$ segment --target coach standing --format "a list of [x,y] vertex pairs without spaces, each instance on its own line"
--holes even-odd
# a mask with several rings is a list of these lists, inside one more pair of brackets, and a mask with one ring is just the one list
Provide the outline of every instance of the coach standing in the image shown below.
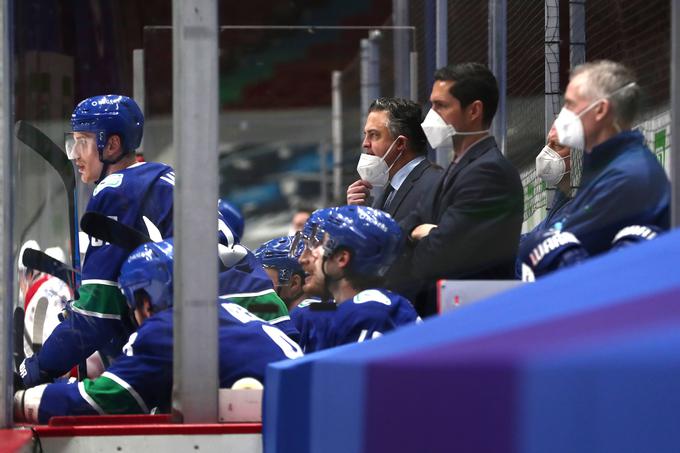
[[[430,99],[432,108],[421,125],[431,146],[436,147],[449,142],[453,149],[453,159],[435,187],[422,201],[416,210],[400,222],[413,247],[412,272],[432,287],[436,279],[511,279],[514,274],[514,265],[523,216],[523,190],[518,172],[498,149],[495,139],[488,133],[498,102],[498,86],[495,77],[485,66],[475,63],[464,63],[437,69]],[[417,307],[421,316],[435,313],[434,297],[429,297],[426,307]]]

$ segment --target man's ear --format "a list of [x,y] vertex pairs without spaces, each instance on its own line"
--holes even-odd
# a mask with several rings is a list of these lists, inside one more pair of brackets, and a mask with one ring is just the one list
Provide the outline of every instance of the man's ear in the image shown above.
[[336,252],[335,256],[338,266],[343,269],[347,268],[349,266],[351,259],[351,253],[347,250],[341,250],[337,252]]
[[148,296],[143,296],[143,311],[146,316],[146,317],[150,317],[153,314],[152,307],[150,300]]
[[295,273],[291,276],[290,285],[291,289],[296,290],[294,291],[300,290],[302,289],[303,283],[303,278],[300,274],[296,273]]
[[122,144],[120,136],[114,134],[109,137],[107,141],[107,144],[104,150],[104,158],[109,159],[113,159],[119,155],[122,151]]
[[612,105],[610,99],[603,99],[595,108],[595,116],[596,114],[595,120],[600,121],[612,112]]
[[469,104],[466,109],[469,115],[469,120],[471,123],[479,120],[483,121],[483,104],[481,100],[476,100]]

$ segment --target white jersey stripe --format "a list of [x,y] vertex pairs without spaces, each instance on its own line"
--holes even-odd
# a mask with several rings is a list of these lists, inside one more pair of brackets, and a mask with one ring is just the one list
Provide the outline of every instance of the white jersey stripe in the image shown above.
[[83,382],[78,382],[78,390],[82,398],[94,409],[101,415],[104,415],[105,413],[103,410],[89,394],[85,390]]
[[107,314],[86,310],[73,306],[70,308],[75,312],[80,314],[86,316],[94,317],[102,319],[106,319],[121,320],[121,315]]
[[224,295],[220,295],[219,298],[222,299],[230,298],[243,297],[255,297],[273,293],[275,294],[275,290],[273,289],[269,289],[258,292],[246,293],[237,293]]
[[80,283],[83,285],[88,284],[97,284],[111,286],[118,286],[118,283],[114,281],[95,279],[87,279],[89,280],[84,280]]

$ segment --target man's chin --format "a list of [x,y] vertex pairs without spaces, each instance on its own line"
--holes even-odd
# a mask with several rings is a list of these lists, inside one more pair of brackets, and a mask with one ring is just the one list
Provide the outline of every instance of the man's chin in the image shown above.
[[313,297],[322,297],[323,295],[323,288],[319,287],[318,285],[308,284],[304,284],[302,289],[304,293],[308,296]]

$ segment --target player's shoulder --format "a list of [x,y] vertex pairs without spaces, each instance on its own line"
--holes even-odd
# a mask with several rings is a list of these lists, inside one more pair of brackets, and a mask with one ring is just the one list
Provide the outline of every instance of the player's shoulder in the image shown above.
[[156,313],[144,321],[136,332],[137,336],[135,340],[135,344],[143,344],[151,342],[156,342],[164,337],[169,336],[170,340],[172,339],[173,325],[173,310],[170,308]]
[[308,319],[318,317],[325,317],[330,316],[337,311],[339,306],[333,301],[323,302],[319,299],[315,298],[309,298],[311,299],[306,299],[299,303],[296,307],[291,310],[289,314],[292,320]]
[[351,302],[351,305],[360,305],[368,303],[376,303],[389,306],[399,303],[403,297],[397,294],[387,290],[378,288],[373,289],[367,289],[358,293],[347,302]]
[[308,309],[309,306],[314,303],[319,303],[322,301],[318,298],[309,298],[302,300],[291,312],[298,309]]
[[98,199],[105,199],[112,196],[117,197],[119,193],[127,193],[144,190],[158,180],[174,187],[175,179],[174,169],[166,164],[150,162],[139,162],[119,171],[107,175],[103,180],[98,183],[93,192],[93,200]]

